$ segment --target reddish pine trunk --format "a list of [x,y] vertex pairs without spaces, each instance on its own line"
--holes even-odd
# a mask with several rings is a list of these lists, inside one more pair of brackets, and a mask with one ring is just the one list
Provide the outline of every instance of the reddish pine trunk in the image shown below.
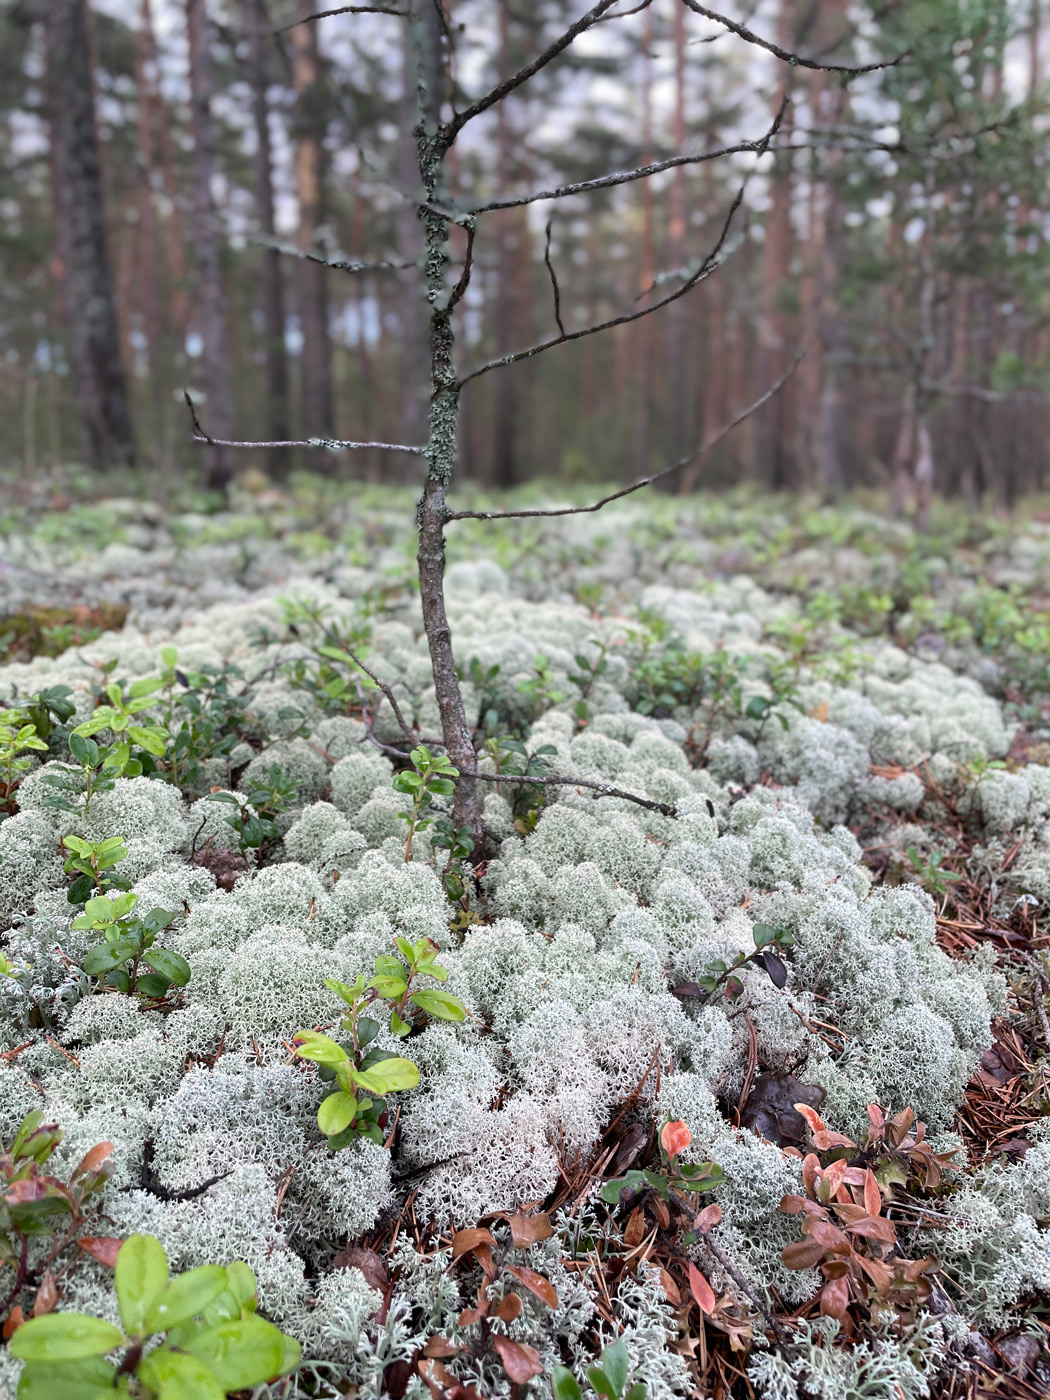
[[85,457],[92,469],[134,465],[135,452],[107,251],[98,138],[95,123],[90,42],[86,0],[49,0],[45,13],[55,199],[78,409]]

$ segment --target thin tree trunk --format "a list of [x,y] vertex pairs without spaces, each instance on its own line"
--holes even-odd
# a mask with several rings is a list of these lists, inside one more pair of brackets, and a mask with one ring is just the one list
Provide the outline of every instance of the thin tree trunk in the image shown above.
[[[430,355],[426,304],[421,294],[419,268],[423,253],[423,233],[417,209],[410,198],[399,203],[397,214],[397,240],[400,260],[410,265],[401,276],[398,313],[399,327],[399,434],[400,440],[409,443],[419,443],[426,437]],[[399,149],[398,181],[406,196],[420,189],[419,159],[415,127],[417,110],[417,60],[427,63],[426,55],[419,55],[418,26],[424,22],[418,18],[401,26],[403,35],[401,112],[402,120]]]
[[49,0],[45,14],[55,197],[78,410],[86,460],[93,469],[134,465],[135,451],[107,251],[98,138],[95,123],[90,40],[86,0]]
[[[635,426],[632,470],[636,477],[646,474],[649,465],[651,418],[652,350],[651,317],[643,317],[635,332]],[[652,9],[647,12],[643,42],[642,109],[642,144],[641,165],[652,161],[652,49],[654,37]],[[639,292],[644,295],[652,285],[654,277],[654,238],[653,195],[651,181],[643,180],[641,192],[642,226],[638,282]]]
[[[256,142],[254,161],[254,187],[257,219],[262,234],[271,240],[275,233],[275,221],[272,170],[273,164],[268,101],[267,56],[273,24],[269,16],[266,0],[244,0],[245,23],[249,34],[248,67]],[[269,437],[278,441],[290,438],[289,383],[285,336],[285,311],[281,255],[274,248],[261,251],[260,299],[263,314],[266,385]],[[275,473],[282,477],[287,473],[289,461],[288,449],[276,449],[272,459]]]
[[[301,251],[314,250],[325,215],[325,160],[324,143],[325,121],[316,23],[301,23],[291,30],[293,53],[293,80],[297,98],[296,118],[297,132],[295,168],[299,215],[297,242]],[[326,269],[320,264],[301,258],[296,265],[297,297],[302,336],[300,400],[304,437],[334,437],[331,340],[329,336]],[[316,9],[311,0],[299,0],[299,18],[305,18]],[[310,453],[311,468],[324,471],[325,464],[320,450]]]
[[[686,351],[687,299],[683,298],[672,303],[668,310],[668,383],[667,442],[669,458],[676,459],[684,453],[686,436],[685,386],[688,357]],[[684,151],[686,138],[685,93],[686,45],[685,6],[677,3],[674,10],[673,39],[675,62],[674,105],[672,120],[672,141],[674,151]],[[675,168],[670,194],[670,215],[667,234],[668,264],[672,269],[683,266],[686,260],[687,178],[685,167]]]
[[[519,346],[517,261],[523,254],[518,244],[522,221],[517,210],[506,210],[496,214],[496,261],[493,305],[495,354],[501,357]],[[519,383],[517,374],[503,374],[498,376],[493,388],[492,486],[501,489],[511,488],[517,482],[518,415]],[[512,148],[520,146],[511,133],[506,102],[500,102],[497,111],[497,150],[496,183],[501,195],[510,192],[512,173]],[[513,72],[510,47],[508,0],[501,0],[499,7],[499,75],[502,80]]]
[[[214,127],[211,109],[212,83],[209,24],[205,0],[186,0],[193,145],[192,173],[195,222],[194,243],[196,258],[196,313],[203,345],[203,364],[208,400],[208,420],[213,437],[225,439],[233,437],[226,324],[226,305],[221,276],[221,227],[213,196],[212,183],[216,167]],[[232,475],[228,450],[210,445],[206,450],[207,484],[213,489],[225,491]]]

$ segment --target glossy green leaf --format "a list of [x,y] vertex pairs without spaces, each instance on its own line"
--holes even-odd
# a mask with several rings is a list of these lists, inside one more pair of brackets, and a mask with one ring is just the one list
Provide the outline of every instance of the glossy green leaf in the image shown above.
[[227,1286],[239,1304],[243,1307],[253,1302],[257,1293],[257,1281],[251,1268],[244,1261],[235,1261],[226,1266],[227,1280]]
[[157,1392],[160,1400],[225,1400],[225,1389],[205,1362],[192,1355],[163,1347],[151,1353],[140,1365],[137,1374],[150,1389]]
[[298,1031],[294,1041],[295,1053],[301,1057],[318,1063],[337,1066],[348,1059],[346,1051],[332,1039],[322,1033],[310,1030]]
[[330,1137],[342,1132],[352,1123],[358,1109],[358,1100],[353,1094],[341,1091],[327,1096],[322,1102],[319,1108],[317,1118],[319,1128],[322,1133]]
[[121,1318],[126,1331],[132,1335],[143,1335],[147,1314],[157,1299],[167,1286],[169,1279],[169,1266],[164,1250],[159,1241],[153,1235],[137,1234],[126,1239],[120,1249],[115,1268],[115,1283]]
[[629,1366],[629,1355],[626,1343],[620,1338],[605,1349],[601,1354],[600,1365],[616,1396],[622,1396],[626,1388]]
[[83,1314],[67,1312],[50,1314],[30,1319],[17,1329],[8,1344],[11,1355],[28,1362],[64,1362],[102,1356],[125,1343],[123,1335],[116,1327],[100,1319]]
[[298,1365],[302,1353],[299,1344],[256,1314],[249,1314],[242,1318],[220,1324],[199,1334],[187,1344],[187,1350],[209,1367],[222,1387],[227,1391],[247,1388],[287,1373]]
[[461,1022],[465,1019],[466,1009],[459,999],[444,991],[435,989],[414,992],[408,999],[428,1014],[444,1021]]
[[148,1310],[144,1321],[147,1332],[165,1331],[186,1321],[202,1312],[203,1308],[227,1286],[226,1269],[216,1265],[203,1265],[185,1272],[173,1279]]
[[114,1365],[97,1356],[66,1362],[38,1363],[28,1362],[23,1369],[18,1388],[18,1400],[104,1400],[115,1395],[112,1385],[117,1372]]
[[353,1071],[353,1077],[356,1083],[369,1092],[380,1095],[412,1089],[416,1087],[420,1080],[420,1072],[417,1066],[410,1060],[398,1057],[394,1057],[382,1061],[365,1071]]
[[552,1369],[551,1378],[552,1391],[555,1400],[582,1400],[580,1387],[573,1373],[563,1366],[556,1366]]
[[185,959],[178,954],[166,949],[153,948],[146,951],[143,957],[144,961],[178,987],[184,987],[191,978],[191,969]]

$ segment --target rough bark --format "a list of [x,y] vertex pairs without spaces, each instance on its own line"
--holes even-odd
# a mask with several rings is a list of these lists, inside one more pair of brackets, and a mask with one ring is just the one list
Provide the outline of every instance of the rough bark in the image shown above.
[[[684,452],[687,432],[685,392],[687,363],[687,303],[682,299],[668,307],[668,378],[667,439],[670,457],[677,458]],[[686,87],[686,8],[680,4],[675,7],[673,21],[673,42],[675,58],[674,104],[672,118],[672,147],[676,152],[685,150],[686,134],[685,93]],[[675,168],[670,194],[670,214],[667,233],[667,265],[673,269],[686,263],[687,175],[685,167]]]
[[92,469],[134,465],[135,451],[107,249],[99,149],[95,120],[90,40],[86,0],[48,0],[45,16],[55,198],[78,410],[85,457]]
[[[295,121],[297,139],[295,159],[296,186],[299,209],[297,244],[302,252],[314,250],[325,215],[325,120],[321,65],[316,24],[302,23],[291,30],[293,80],[297,99]],[[303,342],[300,359],[302,423],[305,437],[334,437],[331,343],[328,324],[327,269],[318,263],[299,258],[296,265],[297,301]],[[311,454],[311,469],[323,472],[328,464],[320,451]],[[313,12],[312,0],[299,0],[299,14],[302,19]]]
[[[193,149],[192,168],[196,270],[195,311],[202,342],[203,366],[207,392],[209,425],[214,438],[233,438],[233,420],[229,381],[225,299],[221,271],[222,230],[211,187],[216,167],[214,126],[211,109],[212,81],[209,23],[205,0],[186,0]],[[212,489],[225,490],[232,474],[228,450],[211,445],[206,450],[207,483]]]
[[[633,477],[643,476],[648,471],[650,448],[652,366],[652,320],[645,316],[635,329],[635,415],[633,459],[631,469]],[[643,42],[642,103],[642,151],[639,165],[652,162],[652,88],[653,78],[652,49],[654,37],[652,9],[647,11]],[[642,223],[638,281],[640,294],[644,296],[652,285],[654,277],[654,208],[652,184],[648,179],[642,182],[641,197]]]
[[[248,68],[256,142],[253,171],[256,213],[261,233],[272,240],[275,233],[274,198],[272,172],[273,165],[268,98],[268,63],[269,33],[273,26],[265,0],[244,0],[245,25],[249,35]],[[273,441],[290,438],[289,381],[285,337],[284,287],[280,252],[268,248],[261,251],[259,295],[263,314],[268,434]],[[272,460],[275,471],[280,477],[286,474],[289,463],[287,449],[276,449]]]

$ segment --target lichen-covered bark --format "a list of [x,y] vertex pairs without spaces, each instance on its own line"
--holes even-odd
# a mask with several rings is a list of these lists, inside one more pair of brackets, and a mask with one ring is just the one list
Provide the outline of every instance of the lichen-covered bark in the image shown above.
[[418,516],[419,543],[417,557],[422,609],[446,751],[460,772],[454,803],[454,820],[474,831],[476,844],[480,846],[481,822],[476,776],[476,755],[457,674],[444,596],[446,494],[455,465],[459,402],[453,366],[454,332],[446,282],[449,264],[448,219],[437,212],[442,191],[442,163],[450,142],[441,124],[443,74],[440,23],[431,0],[415,0],[408,26],[418,101],[418,119],[415,131],[421,185],[430,208],[419,209],[424,235],[423,277],[430,314],[430,361],[431,397],[428,440],[425,449],[427,476]]

